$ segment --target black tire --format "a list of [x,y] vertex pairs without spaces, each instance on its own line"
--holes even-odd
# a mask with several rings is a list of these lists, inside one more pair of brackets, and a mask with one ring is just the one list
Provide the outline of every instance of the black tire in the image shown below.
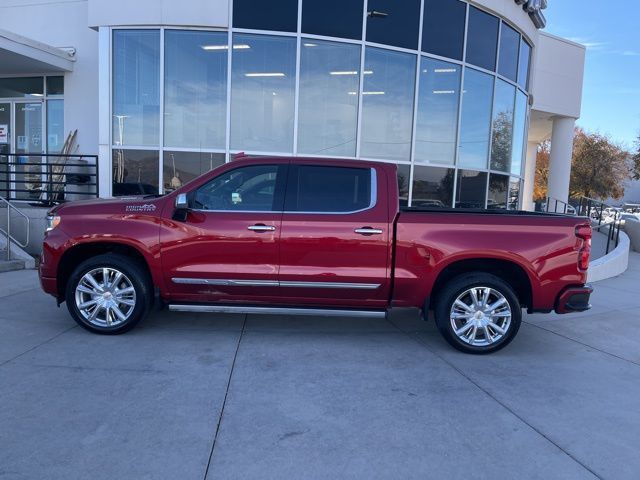
[[[463,352],[473,354],[488,354],[502,349],[512,341],[520,328],[522,315],[520,303],[513,289],[503,280],[493,275],[482,272],[472,272],[455,277],[445,285],[441,292],[437,292],[437,298],[434,310],[436,324],[440,332],[446,341],[455,348]],[[469,304],[470,310],[464,310],[459,307],[454,308],[454,303],[463,294],[469,295],[462,297],[461,302],[467,305],[466,298],[472,300],[472,294],[468,292],[475,288],[485,288],[475,292],[483,298],[487,295],[487,300],[484,304],[495,305],[496,301],[490,303],[490,299],[499,300],[501,295],[508,304],[509,312],[505,303],[495,310],[496,317],[491,316],[492,312],[481,307],[477,307],[475,314],[469,313],[475,309]],[[461,322],[458,331],[468,328],[467,333],[463,335],[467,340],[463,340],[457,333],[452,323]],[[456,315],[474,315],[468,319],[452,319]],[[483,322],[493,322],[495,329],[491,324],[479,326]],[[504,330],[504,334],[499,333],[498,328]],[[511,314],[507,324],[507,314]],[[479,339],[475,336],[480,333]],[[481,310],[480,315],[477,310]],[[473,339],[467,338],[473,336]],[[467,322],[471,323],[470,327]]]
[[[135,327],[148,313],[153,303],[154,295],[153,286],[146,269],[135,260],[120,254],[106,253],[88,259],[79,264],[70,276],[66,286],[65,298],[68,309],[71,315],[80,326],[94,333],[109,335],[114,335],[124,333]],[[76,293],[77,289],[84,276],[90,272],[99,271],[104,268],[124,274],[119,285],[130,285],[134,291],[126,300],[135,304],[131,305],[118,304],[117,309],[122,313],[121,309],[128,309],[126,319],[123,320],[103,309],[99,312],[95,321],[91,322],[81,311],[77,304],[76,297],[79,295],[90,301],[97,298],[102,301],[102,296],[89,295],[88,293]],[[105,319],[104,325],[98,323],[101,311]],[[116,304],[117,293],[114,293],[109,299],[113,298]],[[108,324],[108,319],[115,319],[112,326]],[[115,273],[111,279],[115,282]],[[85,289],[88,284],[84,283]],[[118,292],[117,287],[114,292]],[[135,297],[132,301],[130,297]]]

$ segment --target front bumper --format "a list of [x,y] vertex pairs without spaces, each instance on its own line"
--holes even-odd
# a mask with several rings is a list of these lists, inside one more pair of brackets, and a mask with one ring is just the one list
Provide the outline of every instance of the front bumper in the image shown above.
[[593,288],[588,284],[580,287],[567,287],[558,297],[556,303],[555,312],[559,314],[564,314],[574,312],[580,312],[588,310],[592,307],[589,302],[591,293],[593,292]]

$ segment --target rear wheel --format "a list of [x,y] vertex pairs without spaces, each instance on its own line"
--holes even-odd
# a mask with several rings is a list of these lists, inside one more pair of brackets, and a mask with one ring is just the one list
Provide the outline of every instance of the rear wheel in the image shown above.
[[521,322],[521,306],[512,288],[500,278],[486,273],[471,273],[456,277],[447,285],[439,295],[435,310],[436,323],[443,337],[455,348],[466,353],[485,354],[497,351],[510,343],[518,332]]
[[147,313],[151,304],[152,288],[146,271],[130,259],[119,254],[103,254],[84,261],[74,271],[68,281],[66,291],[66,301],[69,311],[76,322],[84,328],[95,333],[106,334],[116,334],[123,333],[133,328]]

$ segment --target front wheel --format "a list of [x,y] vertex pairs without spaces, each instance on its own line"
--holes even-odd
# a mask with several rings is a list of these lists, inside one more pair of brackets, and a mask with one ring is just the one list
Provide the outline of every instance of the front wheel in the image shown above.
[[491,353],[503,348],[510,343],[518,332],[521,322],[521,307],[517,297],[512,288],[500,278],[486,273],[472,273],[454,277],[439,295],[435,309],[436,324],[443,337],[455,348],[466,353],[479,354]]
[[104,334],[116,334],[123,333],[133,328],[148,312],[152,297],[152,291],[146,271],[130,259],[119,254],[102,254],[84,261],[74,271],[68,281],[66,291],[66,301],[69,312],[77,323],[84,328],[95,333]]

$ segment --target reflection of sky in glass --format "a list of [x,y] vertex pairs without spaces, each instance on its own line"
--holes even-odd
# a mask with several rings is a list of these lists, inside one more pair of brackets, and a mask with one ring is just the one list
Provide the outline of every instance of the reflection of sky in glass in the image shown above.
[[166,146],[176,147],[225,148],[227,77],[227,34],[223,32],[207,32],[167,30],[165,34],[164,131],[164,141]]
[[113,120],[112,140],[114,145],[158,146],[159,142],[159,112],[160,92],[159,82],[160,60],[160,35],[158,30],[116,30],[113,34]]
[[516,96],[513,140],[511,162],[511,173],[517,175],[521,175],[522,162],[524,153],[524,149],[526,130],[527,103],[528,99],[525,94],[518,90]]
[[248,45],[250,48],[234,49],[232,67],[231,118],[231,148],[237,150],[273,152],[293,152],[293,130],[296,44],[295,38],[256,35],[234,34],[234,45]]
[[518,70],[518,83],[527,90],[528,88],[528,83],[530,56],[531,48],[526,41],[523,39],[521,40],[520,51]]
[[466,167],[486,169],[488,164],[493,88],[494,80],[492,76],[467,68],[465,74],[462,104],[462,115],[460,139],[459,160],[458,165]]
[[504,23],[502,22],[500,38],[499,61],[498,71],[500,75],[504,76],[515,82],[517,80],[518,60],[518,55],[520,40],[520,36],[518,32]]
[[372,71],[364,76],[361,143],[361,156],[367,158],[376,158],[392,160],[410,160],[416,56],[414,55],[367,47],[365,58],[365,72]]
[[453,164],[455,160],[456,138],[461,67],[457,65],[427,58],[423,58],[421,64],[420,82],[415,147],[415,162],[428,162],[448,164]]
[[506,172],[510,171],[513,125],[514,105],[516,88],[510,84],[502,80],[497,80],[495,91],[493,119],[493,133],[491,163],[491,169]]
[[298,143],[298,149],[300,153],[345,156],[355,156],[359,81],[360,57],[360,46],[318,41],[307,41],[303,39],[301,49]]

